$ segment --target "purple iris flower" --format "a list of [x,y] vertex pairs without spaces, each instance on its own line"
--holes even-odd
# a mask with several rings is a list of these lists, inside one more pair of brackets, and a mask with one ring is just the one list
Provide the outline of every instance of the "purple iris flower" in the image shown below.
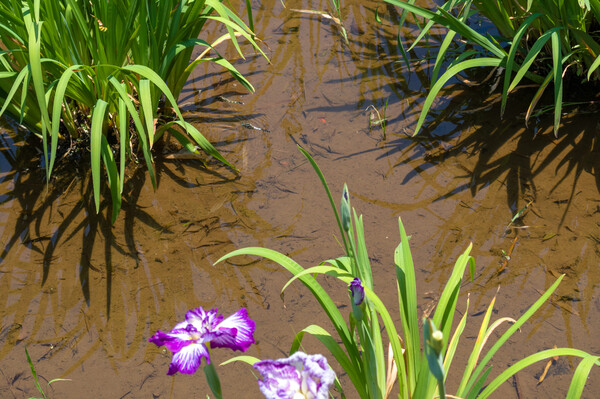
[[221,315],[217,315],[217,308],[205,312],[201,306],[186,313],[185,321],[178,323],[169,333],[158,331],[148,340],[158,346],[164,345],[174,354],[167,375],[171,375],[180,372],[186,374],[193,374],[200,366],[202,358],[206,358],[206,362],[210,363],[209,347],[223,347],[235,350],[246,351],[254,341],[255,322],[248,317],[246,309],[241,309],[226,319]]
[[354,305],[359,305],[363,302],[365,294],[360,278],[356,278],[350,283],[349,288]]
[[265,360],[255,363],[253,367],[261,373],[262,379],[258,380],[259,388],[267,399],[327,399],[329,394],[329,388],[335,379],[335,373],[329,366],[325,357],[319,354],[313,355],[308,355],[302,352],[296,352],[287,358],[275,360]]

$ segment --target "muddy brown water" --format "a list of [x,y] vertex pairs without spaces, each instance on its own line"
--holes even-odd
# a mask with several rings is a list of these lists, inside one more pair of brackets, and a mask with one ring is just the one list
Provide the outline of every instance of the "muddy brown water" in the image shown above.
[[[111,229],[105,201],[100,215],[94,213],[88,178],[54,181],[47,192],[39,162],[8,120],[2,124],[0,240],[3,249],[0,270],[0,398],[22,398],[37,395],[24,351],[26,344],[43,385],[54,377],[72,380],[52,384],[51,397],[144,398],[206,397],[208,389],[202,374],[165,376],[171,355],[146,341],[157,329],[168,330],[192,307],[218,308],[225,316],[244,306],[257,324],[256,341],[246,354],[262,358],[285,357],[295,333],[313,322],[333,330],[306,289],[295,282],[281,300],[280,291],[290,275],[273,263],[240,257],[224,264],[214,264],[219,257],[241,246],[264,246],[286,253],[306,267],[342,254],[336,240],[337,228],[319,180],[296,147],[301,144],[319,163],[337,200],[344,182],[349,184],[352,204],[363,216],[376,289],[394,314],[397,307],[392,254],[399,241],[398,218],[402,219],[410,238],[418,279],[419,313],[429,310],[436,301],[458,255],[472,242],[476,266],[475,281],[465,281],[458,307],[463,312],[470,295],[469,322],[448,383],[453,393],[487,306],[499,288],[493,317],[519,317],[561,273],[566,275],[556,294],[494,358],[492,376],[526,355],[558,345],[600,354],[600,252],[599,147],[597,117],[589,108],[567,110],[558,140],[552,135],[550,117],[542,116],[525,128],[523,114],[529,89],[519,89],[510,102],[506,118],[499,120],[499,96],[489,93],[490,85],[472,87],[457,85],[435,104],[431,120],[418,138],[410,138],[428,84],[424,68],[407,69],[398,60],[393,12],[380,2],[350,2],[343,14],[350,44],[342,43],[337,27],[323,18],[291,12],[289,8],[326,9],[326,3],[286,3],[272,0],[254,4],[256,25],[272,63],[253,55],[234,61],[257,89],[251,95],[213,66],[199,67],[179,99],[185,114],[241,172],[239,177],[222,167],[193,160],[169,160],[157,153],[158,190],[154,191],[143,168],[130,170],[122,214]],[[541,384],[536,383],[546,364],[535,364],[499,388],[496,397],[527,398],[564,397],[577,361],[560,358]],[[218,367],[225,397],[261,397],[249,366],[240,363]],[[349,311],[346,287],[332,280],[323,283],[344,312]],[[386,134],[377,126],[369,127],[370,105],[381,112],[388,99]],[[583,397],[595,398],[600,392],[600,372],[591,372]],[[222,349],[213,351],[212,358],[218,364],[234,355]],[[512,229],[506,229],[513,216],[528,203],[528,210]],[[354,389],[332,360],[349,397],[355,397]],[[305,351],[326,353],[316,341],[306,338]],[[373,23],[375,9],[383,15],[383,25]],[[501,274],[497,273],[508,252],[510,257]],[[244,122],[271,132],[245,128]],[[242,103],[223,102],[219,96]],[[412,56],[426,58],[422,50]]]

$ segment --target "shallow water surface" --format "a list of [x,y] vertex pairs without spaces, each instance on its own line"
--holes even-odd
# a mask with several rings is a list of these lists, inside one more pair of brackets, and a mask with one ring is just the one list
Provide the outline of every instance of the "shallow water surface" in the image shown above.
[[[418,277],[420,313],[432,309],[458,255],[472,242],[476,265],[475,280],[465,282],[459,308],[464,311],[470,294],[469,321],[453,373],[465,363],[486,307],[497,292],[494,319],[504,316],[518,318],[561,273],[566,275],[556,294],[495,357],[493,375],[524,356],[557,345],[600,353],[600,268],[600,209],[598,172],[600,148],[594,114],[575,112],[565,116],[559,139],[553,137],[550,118],[542,117],[526,129],[523,116],[527,88],[519,89],[509,103],[508,117],[500,121],[499,98],[486,87],[455,86],[436,105],[426,129],[415,139],[410,137],[427,87],[426,62],[407,71],[397,52],[394,10],[378,2],[349,2],[343,15],[350,42],[345,44],[336,25],[323,18],[295,12],[289,9],[326,9],[328,3],[291,2],[267,1],[254,4],[255,25],[271,63],[254,54],[234,62],[257,89],[251,95],[212,65],[197,69],[179,100],[184,113],[240,171],[239,175],[219,165],[174,157],[168,143],[155,158],[159,187],[154,191],[143,168],[131,168],[121,216],[111,229],[107,201],[99,215],[94,214],[89,178],[54,178],[47,191],[37,154],[27,147],[8,120],[3,123],[0,157],[0,242],[3,248],[0,270],[0,397],[19,398],[37,395],[23,349],[27,346],[41,380],[68,378],[72,381],[53,383],[54,397],[155,398],[201,397],[209,391],[202,375],[166,377],[170,354],[146,341],[157,329],[168,330],[192,307],[217,308],[227,316],[244,306],[257,324],[256,343],[247,353],[260,358],[280,358],[288,352],[295,333],[313,322],[332,330],[306,288],[294,282],[281,299],[279,292],[290,276],[272,263],[241,257],[220,265],[214,261],[235,248],[260,245],[281,251],[307,267],[342,254],[333,216],[317,176],[296,147],[300,145],[314,156],[338,199],[344,182],[349,184],[352,204],[363,216],[376,290],[393,312],[397,305],[392,253],[399,241],[398,216],[408,232]],[[540,385],[536,384],[545,364],[535,364],[497,391],[508,398],[564,397],[576,362],[560,358]],[[218,367],[225,396],[256,397],[260,395],[249,366],[240,363]],[[343,312],[349,311],[346,287],[332,280],[323,283]],[[600,389],[600,373],[594,369],[583,396],[593,398]],[[369,123],[375,109],[382,113],[386,102],[387,131]],[[210,355],[218,365],[233,355],[221,348]],[[306,352],[325,352],[318,342],[305,338]],[[348,397],[355,397],[351,383],[341,375]],[[529,204],[523,217],[507,228],[515,214]],[[454,389],[458,375],[449,374],[449,393]],[[382,15],[383,24],[374,23],[375,9]],[[425,51],[411,54],[426,60]]]

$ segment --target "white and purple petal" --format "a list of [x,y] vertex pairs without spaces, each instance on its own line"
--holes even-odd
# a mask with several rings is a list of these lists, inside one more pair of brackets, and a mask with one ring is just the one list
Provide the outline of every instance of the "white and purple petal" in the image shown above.
[[[329,387],[335,382],[335,373],[329,366],[327,360],[324,356],[318,354],[316,355],[306,355],[298,357],[303,360],[304,369],[307,375],[305,379],[308,383],[310,392],[314,394],[317,399],[327,399],[328,397]],[[316,392],[312,390],[316,388]]]
[[329,392],[329,388],[333,383],[335,379],[335,373],[329,366],[325,357],[321,355],[307,355],[302,352],[297,352],[285,359],[273,360],[266,360],[255,363],[253,367],[261,373],[262,378],[259,382],[259,387],[262,393],[268,399],[283,399],[304,398],[327,399]]
[[223,319],[223,315],[217,315],[217,308],[212,309],[208,311],[204,311],[202,307],[198,307],[198,308],[190,310],[186,313],[186,322],[191,324],[195,326],[199,331],[209,331],[215,328]]
[[233,350],[242,350],[239,346],[236,339],[237,334],[238,330],[234,328],[220,328],[214,331],[205,332],[204,336],[205,342],[210,342],[211,348],[229,348]]
[[213,331],[216,333],[211,340],[211,347],[226,347],[235,350],[246,351],[255,341],[253,335],[256,326],[254,321],[249,318],[245,308],[241,308],[241,309],[218,324]]
[[302,380],[300,374],[293,365],[283,364],[276,360],[264,360],[254,364],[254,368],[261,373],[262,377],[258,382],[260,390],[267,399],[292,399],[301,389]]
[[158,331],[148,340],[158,346],[164,346],[170,351],[174,353],[178,352],[179,350],[193,342],[191,339],[192,338],[188,330],[184,329],[173,329],[171,332],[167,333],[160,331]]
[[202,358],[206,358],[207,364],[211,363],[210,362],[209,352],[204,344],[193,343],[182,348],[181,350],[174,354],[167,375],[171,375],[177,372],[185,374],[194,374],[201,364]]

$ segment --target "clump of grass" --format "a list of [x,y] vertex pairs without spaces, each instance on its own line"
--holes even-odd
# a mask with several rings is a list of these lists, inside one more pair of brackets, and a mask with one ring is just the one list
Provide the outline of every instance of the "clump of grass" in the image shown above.
[[[239,16],[219,0],[132,0],[110,1],[98,0],[82,1],[66,0],[46,1],[35,0],[27,2],[0,1],[0,116],[7,111],[41,138],[48,181],[58,158],[57,149],[60,141],[88,140],[95,204],[99,210],[103,167],[112,197],[112,218],[114,222],[120,210],[126,163],[140,155],[148,169],[152,184],[156,186],[152,148],[161,137],[169,131],[187,150],[195,152],[197,146],[216,159],[235,169],[196,128],[183,119],[176,101],[190,73],[202,62],[213,62],[222,67],[252,92],[253,87],[234,66],[217,52],[216,46],[225,41],[232,43],[239,55],[244,57],[237,38],[242,38],[260,51],[252,32]],[[221,25],[227,32],[210,44],[205,39],[207,26]],[[193,51],[198,47],[206,49],[199,56],[192,58]],[[246,7],[251,16],[249,2]]]
[[[549,86],[553,86],[554,134],[558,134],[563,106],[564,87],[563,80],[567,74],[575,76],[583,85],[600,79],[600,42],[597,37],[600,32],[600,0],[567,1],[549,0],[530,1],[526,0],[448,0],[434,11],[414,5],[415,1],[385,0],[390,4],[400,7],[406,12],[424,18],[426,23],[421,26],[420,33],[409,49],[419,44],[435,23],[448,29],[448,33],[438,47],[438,53],[431,77],[431,87],[423,105],[414,133],[416,135],[422,127],[433,102],[448,81],[471,68],[502,68],[502,90],[501,117],[504,112],[509,94],[526,78],[539,87],[527,107],[525,121],[529,120],[542,96]],[[499,35],[479,33],[471,22],[477,13],[483,15],[497,28]]]

